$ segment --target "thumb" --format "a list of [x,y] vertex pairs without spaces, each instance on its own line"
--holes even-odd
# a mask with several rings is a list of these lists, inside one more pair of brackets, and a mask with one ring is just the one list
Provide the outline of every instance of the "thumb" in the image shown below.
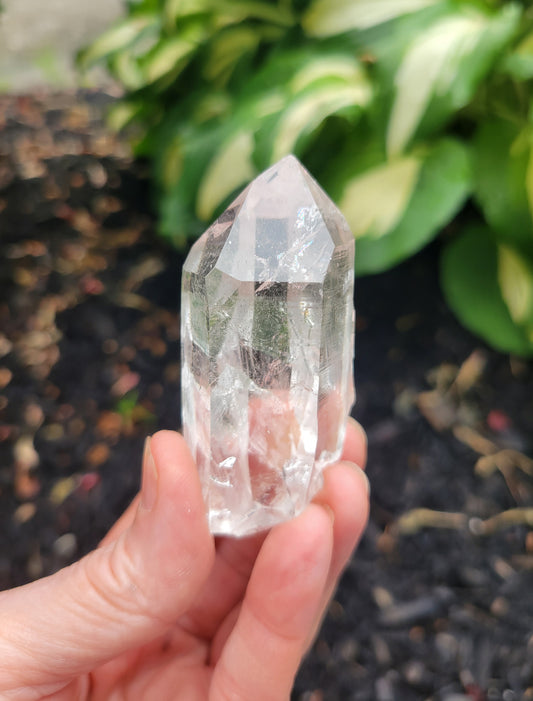
[[37,582],[0,594],[0,692],[27,686],[54,684],[74,677],[160,635],[188,608],[208,575],[213,562],[214,545],[208,529],[196,467],[183,439],[179,434],[167,431],[158,433],[147,441],[143,463],[143,486],[134,518],[113,542],[101,547],[71,566]]

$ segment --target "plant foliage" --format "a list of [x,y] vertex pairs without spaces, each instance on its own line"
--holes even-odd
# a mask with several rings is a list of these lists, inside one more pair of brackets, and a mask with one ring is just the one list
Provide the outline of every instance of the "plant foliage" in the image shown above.
[[533,356],[533,12],[528,1],[482,0],[129,0],[126,18],[100,38],[81,55],[82,66],[105,62],[114,77],[124,85],[127,94],[110,115],[116,128],[137,124],[137,151],[153,160],[161,234],[179,246],[198,233],[254,175],[290,151],[299,156],[340,205],[358,239],[357,269],[360,274],[382,271],[421,249],[461,211],[468,200],[473,203],[458,221],[468,223],[451,238],[443,254],[442,283],[448,302],[462,322],[500,350]]

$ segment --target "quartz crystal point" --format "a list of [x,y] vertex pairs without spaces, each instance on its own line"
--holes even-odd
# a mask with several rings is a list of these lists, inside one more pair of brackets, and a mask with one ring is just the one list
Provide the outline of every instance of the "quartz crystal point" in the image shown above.
[[184,435],[198,466],[212,533],[242,536],[263,530],[300,513],[322,485],[322,468],[340,458],[346,419],[354,399],[352,371],[354,322],[353,295],[354,239],[342,214],[295,157],[288,156],[257,177],[193,246],[184,265],[182,281],[182,398]]

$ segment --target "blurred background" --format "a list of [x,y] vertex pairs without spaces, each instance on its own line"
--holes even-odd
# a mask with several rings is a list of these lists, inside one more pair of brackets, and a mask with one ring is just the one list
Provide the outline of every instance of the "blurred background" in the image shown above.
[[32,0],[3,0],[0,12],[0,588],[8,588],[55,571],[92,549],[138,490],[143,438],[159,428],[180,428],[179,274],[190,243],[254,175],[289,151],[297,154],[344,211],[356,238],[356,416],[368,430],[372,512],[365,538],[346,572],[319,637],[297,679],[293,697],[299,701],[378,700],[510,701],[533,697],[533,11],[527,2],[496,0],[114,0],[49,0],[45,10]]
[[99,0],[89,3],[78,0],[49,0],[44,13],[42,4],[37,0],[7,0],[4,4],[0,27],[0,87],[3,91],[24,92],[45,85],[52,87],[71,87],[80,83],[80,77],[75,68],[75,58],[78,51],[96,37],[124,12],[123,0]]

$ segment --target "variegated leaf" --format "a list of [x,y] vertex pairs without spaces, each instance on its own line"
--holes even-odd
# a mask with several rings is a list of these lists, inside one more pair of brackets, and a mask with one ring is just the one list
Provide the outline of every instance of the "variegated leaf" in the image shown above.
[[442,0],[316,0],[312,5],[304,17],[303,24],[305,30],[310,36],[324,37],[339,34],[356,29],[366,29],[406,14],[415,12],[430,6],[438,4]]

